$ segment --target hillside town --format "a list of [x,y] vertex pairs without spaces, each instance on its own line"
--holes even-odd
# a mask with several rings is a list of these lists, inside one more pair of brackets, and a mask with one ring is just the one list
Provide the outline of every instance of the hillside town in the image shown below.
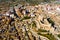
[[46,3],[48,4],[41,4],[32,6],[28,4],[26,5],[17,4],[16,6],[12,7],[9,8],[8,11],[6,11],[0,12],[0,40],[60,40],[60,5],[58,4],[52,4]]

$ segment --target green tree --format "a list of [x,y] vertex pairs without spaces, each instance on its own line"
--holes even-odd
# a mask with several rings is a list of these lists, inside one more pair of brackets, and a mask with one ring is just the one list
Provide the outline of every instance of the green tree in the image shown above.
[[43,0],[43,2],[50,2],[52,0]]

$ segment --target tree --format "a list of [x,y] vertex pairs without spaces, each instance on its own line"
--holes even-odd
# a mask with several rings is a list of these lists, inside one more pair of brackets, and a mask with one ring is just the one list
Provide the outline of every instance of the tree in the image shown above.
[[12,0],[14,2],[17,0]]
[[52,0],[42,0],[45,2],[50,2]]

